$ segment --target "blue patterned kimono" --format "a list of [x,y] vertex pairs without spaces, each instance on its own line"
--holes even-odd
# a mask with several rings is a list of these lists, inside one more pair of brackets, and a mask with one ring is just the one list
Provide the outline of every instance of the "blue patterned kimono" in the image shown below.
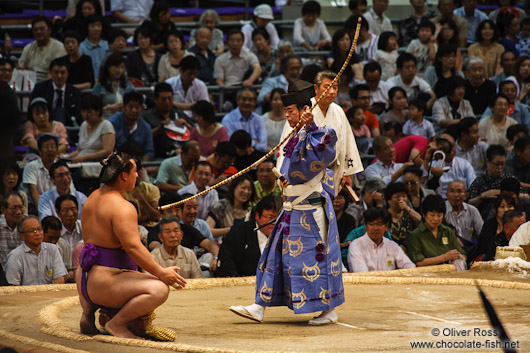
[[[257,270],[255,303],[265,306],[287,306],[296,313],[309,313],[331,309],[344,303],[344,291],[342,279],[342,265],[337,224],[330,196],[334,194],[333,172],[326,168],[335,158],[335,146],[337,139],[335,131],[328,127],[319,128],[314,123],[299,132],[298,136],[291,139],[285,147],[286,153],[281,168],[281,172],[291,185],[283,190],[284,206],[260,259]],[[323,231],[328,233],[327,242],[323,241],[314,215],[316,211],[322,212],[330,225]],[[310,193],[313,199],[316,191],[321,196],[326,204],[310,205],[306,198]]]

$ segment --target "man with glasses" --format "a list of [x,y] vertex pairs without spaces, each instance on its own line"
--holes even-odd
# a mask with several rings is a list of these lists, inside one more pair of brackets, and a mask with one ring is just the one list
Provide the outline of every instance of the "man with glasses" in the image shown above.
[[201,145],[196,141],[188,141],[183,146],[180,155],[165,159],[160,166],[157,177],[157,182],[156,184],[162,192],[166,193],[171,192],[175,192],[188,185],[194,165],[198,162],[201,157]]
[[84,194],[76,190],[73,185],[70,171],[65,161],[61,160],[51,165],[49,173],[51,181],[55,184],[56,187],[42,194],[38,206],[39,216],[40,220],[47,216],[58,216],[55,205],[55,201],[62,195],[72,195],[77,199],[79,207],[78,214],[78,218],[80,218],[83,206],[87,198]]
[[362,108],[366,117],[365,124],[370,130],[373,137],[380,135],[379,127],[379,123],[376,115],[370,111],[371,108],[370,103],[372,99],[369,85],[363,84],[359,84],[354,87],[349,91],[351,101],[353,106],[357,106]]
[[403,175],[404,183],[407,187],[409,197],[411,205],[415,211],[421,214],[421,204],[426,196],[433,194],[435,194],[435,192],[422,186],[423,184],[423,177],[422,172],[420,168],[416,166],[409,166],[404,170]]
[[226,127],[229,138],[236,130],[245,130],[251,135],[251,146],[259,151],[265,152],[267,149],[267,132],[265,124],[261,116],[260,116],[254,112],[256,105],[256,94],[254,90],[248,87],[244,87],[238,91],[236,96],[237,108],[232,111],[222,119],[222,125]]
[[185,279],[192,278],[202,278],[203,276],[197,259],[193,250],[187,248],[181,245],[184,234],[180,227],[179,219],[172,215],[166,215],[160,220],[159,227],[159,237],[162,243],[151,252],[152,258],[162,267],[178,266],[180,269],[176,271]]
[[6,278],[9,284],[14,285],[31,285],[56,284],[64,284],[67,272],[58,248],[55,244],[43,243],[44,233],[42,226],[37,217],[33,216],[27,216],[22,219],[18,225],[18,231],[23,242],[8,255],[7,262]]
[[17,228],[17,224],[21,221],[24,216],[24,206],[22,197],[16,192],[9,192],[4,196],[0,202],[1,215],[0,216],[0,285],[9,285],[5,278],[5,274],[8,255],[11,251],[20,245],[21,240]]
[[[196,163],[193,174],[193,180],[189,185],[185,186],[178,191],[178,195],[191,194],[195,195],[207,189],[208,189],[213,176],[212,167],[207,161],[200,161]],[[219,201],[217,190],[212,190],[197,199],[198,203],[198,213],[197,217],[202,220],[206,220],[211,207]]]
[[363,236],[352,241],[349,247],[347,256],[350,272],[388,271],[397,269],[414,268],[415,266],[407,256],[401,247],[391,239],[385,238],[390,222],[390,215],[384,208],[374,207],[368,209],[364,215],[366,228],[366,234]]
[[18,65],[18,69],[34,70],[37,75],[37,81],[41,82],[47,79],[49,72],[49,66],[52,60],[66,55],[66,52],[61,42],[51,37],[52,25],[49,19],[45,17],[37,17],[32,22],[32,34],[36,41],[25,46],[21,55]]
[[478,237],[480,234],[484,223],[478,209],[471,205],[464,202],[467,198],[466,186],[464,181],[458,180],[453,180],[448,185],[446,196],[447,196],[446,205],[446,213],[444,218],[446,222],[454,227],[457,237],[469,242],[469,243],[464,242],[464,247],[465,249],[478,242]]

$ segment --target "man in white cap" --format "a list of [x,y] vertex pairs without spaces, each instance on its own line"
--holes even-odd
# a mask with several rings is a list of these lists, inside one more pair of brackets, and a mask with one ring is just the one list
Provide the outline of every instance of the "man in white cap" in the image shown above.
[[270,38],[270,42],[273,50],[277,48],[279,41],[279,37],[276,29],[272,23],[270,23],[274,18],[273,14],[272,9],[269,5],[265,4],[261,4],[254,8],[254,18],[251,22],[244,25],[241,29],[244,35],[244,44],[243,49],[249,51],[253,51],[254,47],[252,39],[252,33],[256,28],[261,27],[265,28],[269,34]]

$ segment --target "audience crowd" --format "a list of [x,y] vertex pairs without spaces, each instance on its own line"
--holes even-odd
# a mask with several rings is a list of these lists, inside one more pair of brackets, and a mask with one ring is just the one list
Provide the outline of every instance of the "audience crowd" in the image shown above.
[[[281,97],[297,79],[315,82],[316,91],[327,89],[313,79],[322,70],[338,71],[346,59],[356,28],[357,16],[363,16],[355,54],[337,84],[328,91],[337,109],[344,109],[366,169],[351,179],[361,201],[355,205],[345,191],[336,194],[333,203],[338,223],[344,271],[357,272],[388,270],[449,263],[463,271],[475,261],[493,260],[496,246],[521,246],[530,243],[527,223],[530,217],[530,16],[510,2],[487,14],[477,9],[477,1],[464,0],[458,9],[453,0],[439,0],[436,12],[426,9],[426,0],[411,0],[412,14],[395,24],[386,16],[389,0],[374,0],[370,9],[364,0],[349,0],[351,15],[340,29],[330,33],[320,17],[321,5],[313,0],[305,2],[290,34],[275,28],[273,8],[263,3],[254,8],[251,22],[223,32],[219,15],[212,8],[204,11],[188,39],[171,17],[168,1],[111,0],[108,10],[97,0],[80,0],[65,19],[38,17],[31,22],[32,43],[26,45],[16,63],[7,54],[13,49],[7,33],[0,33],[5,44],[0,49],[0,99],[5,117],[0,120],[0,256],[0,285],[22,285],[73,282],[82,240],[81,214],[85,200],[99,185],[100,162],[115,150],[134,157],[139,172],[135,187],[124,196],[138,210],[138,225],[143,242],[161,266],[178,266],[184,278],[252,276],[282,206],[281,193],[274,171],[276,153],[248,173],[181,206],[159,208],[204,191],[254,163],[279,143],[286,120]],[[16,82],[22,74],[35,79],[29,98],[20,102],[13,90],[29,90]],[[110,22],[138,24],[131,31],[110,27]],[[220,101],[208,85],[223,86]],[[106,10],[112,11],[112,18],[103,16]],[[152,92],[136,89],[151,86]]]

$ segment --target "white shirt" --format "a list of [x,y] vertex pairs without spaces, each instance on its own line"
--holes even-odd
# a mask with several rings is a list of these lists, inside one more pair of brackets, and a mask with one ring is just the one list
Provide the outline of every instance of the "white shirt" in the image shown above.
[[355,52],[358,56],[360,61],[366,63],[372,59],[377,51],[378,36],[370,33],[370,37],[369,39],[361,43],[358,42],[355,48]]
[[311,27],[307,26],[303,20],[303,18],[299,18],[295,20],[293,35],[293,42],[295,46],[301,46],[304,42],[315,48],[320,40],[324,40],[331,41],[331,37],[323,20],[317,19],[315,25]]
[[[198,218],[203,219],[201,220],[206,220],[211,207],[219,201],[218,194],[216,190],[212,190],[207,193],[203,195],[198,198],[198,203],[199,207]],[[188,193],[195,195],[200,192],[199,191],[194,181],[192,183],[178,190],[178,194],[181,195]],[[209,189],[209,186],[206,186],[206,189]]]
[[463,205],[463,209],[458,213],[454,211],[449,201],[446,201],[446,211],[445,218],[446,222],[454,226],[457,232],[457,235],[469,241],[477,240],[482,228],[484,222],[477,208],[464,202]]
[[111,11],[121,11],[123,15],[134,20],[144,20],[149,19],[149,14],[154,1],[152,0],[140,0],[142,1],[134,0],[111,0]]
[[257,231],[258,246],[259,244],[260,253],[263,253],[263,251],[265,247],[268,240],[268,237],[260,230]]
[[[448,166],[450,167],[449,171],[443,173],[439,180],[441,186],[436,190],[439,195],[446,199],[446,194],[448,183],[454,180],[463,180],[466,184],[466,191],[471,186],[472,182],[476,179],[476,175],[472,165],[466,160],[462,158],[458,157],[454,157],[452,161],[444,164],[444,166]],[[436,160],[431,163],[431,167],[442,167],[442,160]],[[427,172],[424,168],[424,166],[422,166],[424,180],[427,180]]]
[[428,93],[432,90],[429,84],[423,79],[415,76],[410,85],[406,85],[402,80],[400,75],[395,75],[397,76],[392,77],[386,81],[389,89],[393,87],[398,86],[404,89],[407,94],[408,101],[412,100],[417,99],[420,93]]
[[[183,86],[180,73],[178,76],[169,78],[165,82],[169,84],[172,87],[174,94],[173,98],[175,102],[180,103],[194,103],[200,100],[204,100],[209,101],[208,90],[205,83],[197,78],[193,80],[190,87],[186,91]],[[188,116],[192,116],[191,110],[184,111]]]
[[71,231],[67,230],[63,225],[61,234],[61,238],[65,240],[68,244],[70,248],[71,253],[75,247],[82,239],[82,231],[81,222],[79,219],[76,221],[75,228]]
[[381,18],[375,13],[373,9],[371,9],[367,12],[363,16],[367,21],[369,25],[369,32],[379,36],[382,32],[389,31],[393,31],[392,25],[390,19],[383,14]]
[[416,267],[397,243],[384,237],[378,246],[367,234],[355,240],[349,245],[347,258],[350,270],[352,272],[386,271],[391,270],[408,268],[412,268]]
[[[244,35],[244,42],[243,49],[250,52],[254,49],[252,38],[252,33],[256,27],[252,23],[248,23],[242,26],[241,30]],[[272,23],[268,23],[265,27],[270,37],[270,42],[273,50],[277,48],[279,41],[279,36],[277,31],[275,27]]]
[[54,186],[50,179],[49,172],[44,166],[40,158],[30,162],[24,167],[22,181],[26,189],[28,184],[36,185],[37,191],[40,195],[47,191],[52,189]]
[[530,244],[530,222],[525,222],[527,223],[522,224],[512,236],[512,237],[509,243],[509,247],[519,247],[522,245],[526,245]]
[[[404,165],[402,163],[398,163],[392,162],[388,167],[379,160],[376,161],[376,162],[368,166],[365,171],[365,178],[374,178],[381,179],[388,185],[391,181],[392,175]],[[403,181],[403,176],[401,176],[395,181]]]

